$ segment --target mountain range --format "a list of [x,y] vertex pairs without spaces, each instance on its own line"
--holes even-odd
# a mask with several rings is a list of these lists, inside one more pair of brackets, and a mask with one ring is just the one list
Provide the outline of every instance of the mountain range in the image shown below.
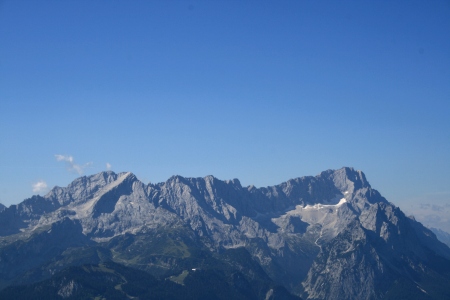
[[263,188],[243,187],[237,179],[223,181],[211,176],[200,178],[171,177],[165,183],[143,184],[131,172],[115,173],[110,171],[78,178],[66,187],[55,187],[44,197],[34,196],[20,203],[0,210],[0,299],[93,299],[100,296],[110,299],[397,299],[450,299],[450,248],[436,238],[435,234],[387,200],[369,184],[363,172],[346,167],[338,170],[327,170],[318,175],[292,179],[278,185]]

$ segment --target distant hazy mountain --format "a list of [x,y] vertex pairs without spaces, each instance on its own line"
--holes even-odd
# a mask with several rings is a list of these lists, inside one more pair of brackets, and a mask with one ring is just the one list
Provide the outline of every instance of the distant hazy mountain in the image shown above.
[[4,210],[5,208],[6,210],[6,206],[4,206],[4,205],[0,203],[0,212]]
[[430,228],[430,229],[436,236],[440,241],[444,243],[448,246],[450,247],[450,235],[449,233],[437,228]]
[[[324,171],[320,175],[292,179],[279,185],[265,188],[243,187],[237,179],[222,181],[210,176],[199,178],[172,177],[163,183],[145,185],[131,173],[103,172],[92,176],[78,178],[65,188],[55,187],[45,197],[35,196],[0,212],[0,289],[0,299],[25,299],[43,289],[54,298],[80,299],[109,294],[113,297],[140,297],[147,300],[153,293],[159,299],[231,299],[313,299],[450,299],[450,249],[438,240],[433,233],[389,202],[370,186],[362,172],[349,168]],[[85,272],[94,276],[99,283],[89,285]],[[146,285],[139,280],[145,277],[160,284]]]

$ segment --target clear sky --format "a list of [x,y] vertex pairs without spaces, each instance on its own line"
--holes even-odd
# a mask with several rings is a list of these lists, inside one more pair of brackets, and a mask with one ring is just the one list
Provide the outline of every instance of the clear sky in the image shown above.
[[161,182],[176,174],[188,177],[201,177],[212,174],[220,179],[240,178],[242,185],[269,186],[304,175],[315,175],[324,170],[350,166],[364,171],[371,185],[407,212],[427,208],[441,213],[440,221],[450,223],[450,1],[106,1],[41,1],[0,1],[0,202],[6,205],[18,203],[34,194],[44,194],[55,185],[65,186],[80,175],[89,175],[108,169],[133,172],[144,182]]

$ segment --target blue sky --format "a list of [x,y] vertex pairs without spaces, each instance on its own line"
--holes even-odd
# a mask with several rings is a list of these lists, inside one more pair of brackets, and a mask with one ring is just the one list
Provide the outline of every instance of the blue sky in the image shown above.
[[144,182],[161,182],[175,174],[190,177],[201,177],[211,174],[221,179],[239,178],[243,185],[267,186],[277,184],[294,177],[317,174],[323,170],[351,166],[364,171],[370,183],[388,199],[408,211],[413,211],[425,203],[443,207],[450,228],[450,2],[446,1],[0,1],[0,202],[6,205],[18,203],[36,193],[45,194],[53,185],[65,186],[80,175],[90,175],[107,169],[107,163],[114,172],[132,171]]

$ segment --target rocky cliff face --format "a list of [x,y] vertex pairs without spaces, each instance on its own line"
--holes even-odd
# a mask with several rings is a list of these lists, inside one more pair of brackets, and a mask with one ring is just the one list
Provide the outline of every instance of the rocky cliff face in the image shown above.
[[[204,257],[213,257],[230,268],[238,268],[249,278],[257,274],[287,288],[291,292],[312,299],[380,299],[394,294],[405,287],[413,286],[420,293],[431,296],[431,278],[439,278],[440,282],[450,283],[450,267],[446,270],[450,257],[450,249],[437,240],[433,233],[405,215],[370,186],[364,174],[350,167],[337,170],[328,170],[316,176],[297,178],[268,188],[242,187],[237,179],[222,181],[210,176],[203,178],[186,178],[175,175],[163,183],[145,185],[131,173],[103,172],[92,176],[79,178],[65,188],[55,187],[44,197],[35,196],[0,212],[0,269],[9,270],[17,257],[9,250],[24,247],[23,253],[37,254],[25,246],[35,240],[45,239],[43,233],[66,224],[77,238],[71,243],[61,243],[59,251],[60,259],[45,259],[31,263],[21,262],[17,272],[7,271],[0,274],[3,287],[15,281],[28,282],[22,278],[35,278],[52,276],[44,270],[51,267],[55,272],[67,265],[74,265],[91,261],[85,257],[94,247],[97,254],[90,258],[95,264],[105,258],[161,276],[174,269],[205,262]],[[260,269],[257,273],[252,266],[239,263],[236,255],[223,257],[234,249],[243,249]],[[83,257],[78,260],[70,258],[73,253]],[[62,239],[55,235],[54,242]],[[445,289],[436,296],[450,291]]]
[[[446,265],[442,283],[448,285],[450,281],[448,275],[448,251],[441,243],[437,242],[430,231],[419,224],[411,222],[399,209],[390,204],[382,203],[376,203],[363,212],[332,240],[322,247],[303,284],[305,292],[309,299],[345,299],[349,297],[356,299],[376,299],[391,298],[392,291],[397,290],[399,281],[407,281],[406,285],[416,293],[413,299],[418,298],[445,299],[449,291],[442,291],[431,282],[440,271],[436,264],[439,260]],[[424,242],[423,238],[430,238],[430,243]]]

